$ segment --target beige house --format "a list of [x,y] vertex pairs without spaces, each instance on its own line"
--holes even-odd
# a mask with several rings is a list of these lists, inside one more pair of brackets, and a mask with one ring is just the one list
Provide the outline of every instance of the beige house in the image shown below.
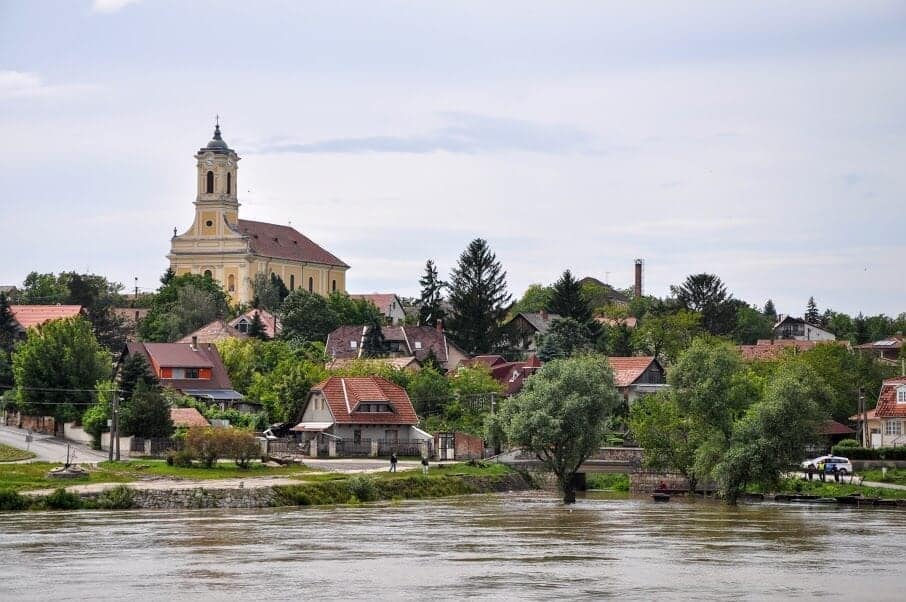
[[218,123],[213,139],[196,153],[197,185],[194,221],[189,229],[178,235],[175,228],[168,257],[172,269],[179,275],[190,273],[206,275],[220,282],[233,303],[249,303],[253,300],[252,280],[257,273],[279,275],[290,290],[303,287],[310,291],[325,295],[334,291],[345,292],[345,275],[350,266],[305,236],[289,226],[239,219],[238,182],[238,154],[223,141]]

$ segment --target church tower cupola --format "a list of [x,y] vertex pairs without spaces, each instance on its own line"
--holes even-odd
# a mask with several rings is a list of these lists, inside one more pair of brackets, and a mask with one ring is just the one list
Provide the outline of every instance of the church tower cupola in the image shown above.
[[[218,118],[215,124],[213,137],[207,145],[199,149],[195,156],[197,163],[197,184],[196,207],[197,212],[204,212],[204,218],[200,222],[206,226],[205,233],[219,234],[222,220],[233,226],[238,220],[237,178],[239,155],[229,147],[222,137]],[[216,214],[213,226],[207,226],[213,212]]]

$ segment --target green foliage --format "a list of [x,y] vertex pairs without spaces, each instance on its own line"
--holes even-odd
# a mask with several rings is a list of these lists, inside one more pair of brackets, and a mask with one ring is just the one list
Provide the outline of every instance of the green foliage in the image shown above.
[[809,323],[814,325],[820,324],[821,320],[821,316],[817,307],[814,297],[809,297],[807,304],[806,309],[804,316],[804,320]]
[[114,381],[109,380],[103,380],[96,383],[95,388],[96,403],[89,407],[82,416],[81,421],[84,430],[92,436],[92,446],[96,449],[100,449],[102,433],[108,431],[107,421],[111,416],[112,399],[114,395],[118,395]]
[[14,462],[34,458],[35,454],[32,452],[8,445],[0,443],[0,462]]
[[172,458],[172,464],[179,466],[188,459],[198,459],[205,468],[212,468],[220,458],[231,458],[239,468],[247,469],[251,460],[260,456],[260,447],[256,438],[251,432],[233,428],[193,427],[186,434],[185,455],[181,456],[174,454]]
[[247,331],[248,336],[251,338],[265,341],[269,339],[265,326],[262,320],[260,312],[255,311],[253,315]]
[[698,448],[704,443],[701,437],[708,432],[696,427],[691,417],[682,412],[673,392],[663,392],[658,394],[644,397],[635,401],[630,410],[630,427],[633,437],[644,450],[645,467],[663,471],[674,471],[684,476],[689,482],[690,490],[694,491],[700,478],[696,466]]
[[25,278],[22,289],[18,296],[18,302],[22,304],[49,304],[63,304],[69,294],[68,286],[52,273],[46,273],[42,274],[32,271]]
[[340,292],[333,292],[327,299],[328,305],[336,315],[338,325],[353,325],[382,324],[385,318],[378,307],[371,300],[360,298],[352,298],[348,294]]
[[269,276],[263,272],[257,272],[251,281],[253,296],[252,307],[257,308],[264,309],[271,312],[276,312],[290,292],[281,277],[273,273]]
[[378,499],[378,493],[374,479],[365,475],[356,475],[348,479],[347,485],[350,495],[354,497],[361,502],[369,502]]
[[150,389],[158,386],[158,381],[147,361],[143,355],[138,353],[134,353],[127,356],[121,365],[118,371],[119,379],[119,388],[123,397],[127,399],[131,398],[136,388],[140,384],[146,389]]
[[447,404],[453,397],[450,380],[434,368],[425,367],[414,374],[409,380],[407,391],[417,413],[421,416],[435,415],[443,411]]
[[193,466],[193,460],[195,459],[191,451],[183,449],[184,450],[171,451],[167,454],[166,459],[167,465],[176,467],[189,468]]
[[613,414],[620,402],[620,397],[613,384],[613,376],[607,359],[601,356],[588,355],[555,360],[546,364],[538,373],[528,380],[520,393],[504,401],[497,417],[510,443],[521,446],[533,453],[556,475],[566,503],[573,503],[575,499],[573,476],[584,461],[598,449],[605,434],[607,418]]
[[369,325],[362,344],[362,355],[366,358],[376,358],[386,356],[385,345],[385,341],[382,329],[381,320],[376,317]]
[[178,339],[218,318],[222,318],[228,314],[228,303],[226,295],[219,283],[210,278],[196,274],[185,274],[171,278],[163,285],[154,298],[147,316],[140,324],[138,334],[145,341],[170,342]]
[[883,448],[866,448],[842,446],[838,444],[832,448],[833,455],[840,455],[850,459],[863,460],[877,460],[906,461],[906,446]]
[[133,508],[135,501],[134,490],[126,485],[118,485],[101,493],[97,499],[97,507],[103,509],[110,509],[123,510]]
[[776,309],[774,303],[772,299],[768,299],[765,304],[762,312],[764,316],[773,322],[776,322],[777,318],[777,314]]
[[539,346],[538,357],[543,362],[547,362],[553,359],[568,357],[578,353],[585,353],[591,350],[591,344],[592,336],[585,324],[571,317],[561,317],[551,321],[550,325]]
[[835,447],[836,448],[856,448],[861,446],[860,442],[854,439],[841,439]]
[[27,509],[30,505],[30,500],[26,497],[13,490],[5,489],[0,489],[0,511],[18,511]]
[[284,302],[280,313],[283,329],[281,335],[286,341],[295,339],[303,342],[316,341],[325,342],[328,334],[340,325],[340,319],[336,312],[330,305],[325,297],[302,289],[297,289],[290,293]]
[[72,420],[78,418],[85,407],[91,403],[95,383],[110,376],[111,371],[109,357],[97,342],[90,325],[85,319],[79,317],[62,320],[53,320],[30,330],[28,339],[18,346],[13,356],[13,370],[18,388],[17,398],[25,414],[50,415],[60,420]]
[[384,378],[401,387],[407,388],[411,378],[415,372],[404,369],[398,369],[387,363],[373,359],[365,358],[355,360],[344,363],[341,367],[333,368],[327,373],[331,376],[355,377],[372,376],[378,376]]
[[630,488],[629,474],[591,473],[587,475],[586,484],[589,489],[608,490],[623,492],[628,492]]
[[553,287],[537,284],[530,284],[523,295],[510,309],[510,315],[514,316],[520,313],[536,313],[546,309],[550,304],[553,293]]
[[[9,299],[5,293],[0,292],[0,354],[8,358],[14,348],[17,341],[17,331],[16,323],[11,311]],[[1,380],[0,384],[5,384]]]
[[666,364],[673,364],[681,353],[691,344],[692,340],[702,332],[701,315],[695,312],[684,309],[680,309],[674,313],[656,314],[647,314],[640,321],[637,327],[631,334],[631,345],[633,349],[645,354],[655,356]]
[[443,291],[448,285],[439,278],[437,267],[432,259],[427,259],[425,267],[425,273],[420,279],[421,293],[419,301],[419,311],[418,324],[425,326],[435,326],[438,320],[443,320],[447,317],[443,307]]
[[185,451],[189,453],[191,457],[199,460],[205,468],[210,468],[214,466],[219,458],[223,456],[225,449],[223,438],[219,435],[225,430],[211,427],[194,427],[189,429],[186,435]]
[[68,492],[65,488],[60,487],[54,490],[54,492],[39,500],[39,504],[45,508],[59,510],[71,510],[80,509],[83,505],[80,497],[76,494]]
[[135,436],[145,438],[168,438],[174,433],[174,426],[170,416],[170,404],[158,388],[148,389],[141,383],[136,388],[131,398],[124,401],[120,409],[119,426],[122,433],[127,436]]
[[500,323],[506,312],[506,306],[511,298],[506,289],[506,273],[485,240],[479,238],[472,241],[460,257],[457,265],[451,273],[449,298],[453,313],[448,325],[455,341],[466,353],[475,354],[491,352],[499,343],[501,338]]
[[761,339],[771,339],[773,332],[773,320],[762,313],[757,309],[746,305],[739,305],[736,314],[736,324],[733,330],[733,339],[740,344],[754,344]]
[[563,318],[570,318],[585,326],[592,321],[592,314],[590,306],[582,293],[582,285],[575,279],[570,270],[566,269],[553,286],[549,302],[546,308],[551,314],[557,314]]
[[735,325],[736,313],[732,298],[720,278],[712,274],[703,273],[688,276],[680,286],[671,286],[671,292],[683,308],[699,313],[702,317],[702,324],[706,331],[714,335],[723,335],[731,333]]

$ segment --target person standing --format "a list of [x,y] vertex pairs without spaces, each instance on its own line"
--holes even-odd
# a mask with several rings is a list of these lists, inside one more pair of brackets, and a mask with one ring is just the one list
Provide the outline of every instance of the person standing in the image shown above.
[[429,463],[427,457],[423,457],[421,461],[424,476],[425,475],[427,475],[429,470]]
[[814,465],[811,464],[807,467],[806,471],[807,475],[807,480],[812,482],[815,469]]
[[398,459],[395,453],[396,452],[393,452],[390,457],[390,468],[389,472],[394,472],[394,474],[397,470],[397,465]]
[[833,463],[832,470],[833,475],[835,483],[839,483],[840,478],[839,477],[839,470],[837,465]]
[[826,478],[825,471],[825,463],[826,462],[822,461],[818,463],[818,467],[819,477],[822,482],[825,482]]

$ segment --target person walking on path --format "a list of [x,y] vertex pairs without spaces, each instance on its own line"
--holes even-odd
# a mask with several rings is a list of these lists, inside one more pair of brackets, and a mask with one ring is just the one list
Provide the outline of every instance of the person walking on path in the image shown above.
[[389,472],[396,472],[398,459],[395,453],[396,452],[393,452],[390,457],[390,468]]
[[807,478],[808,481],[812,481],[815,470],[815,466],[810,464],[807,468],[806,470]]
[[423,457],[421,461],[424,476],[425,475],[427,475],[429,470],[429,463],[427,457]]
[[819,477],[822,482],[825,482],[826,478],[825,471],[825,462],[821,461],[823,462],[819,462],[818,467]]
[[840,481],[840,476],[838,467],[835,463],[832,467],[832,471],[835,483],[839,483]]

